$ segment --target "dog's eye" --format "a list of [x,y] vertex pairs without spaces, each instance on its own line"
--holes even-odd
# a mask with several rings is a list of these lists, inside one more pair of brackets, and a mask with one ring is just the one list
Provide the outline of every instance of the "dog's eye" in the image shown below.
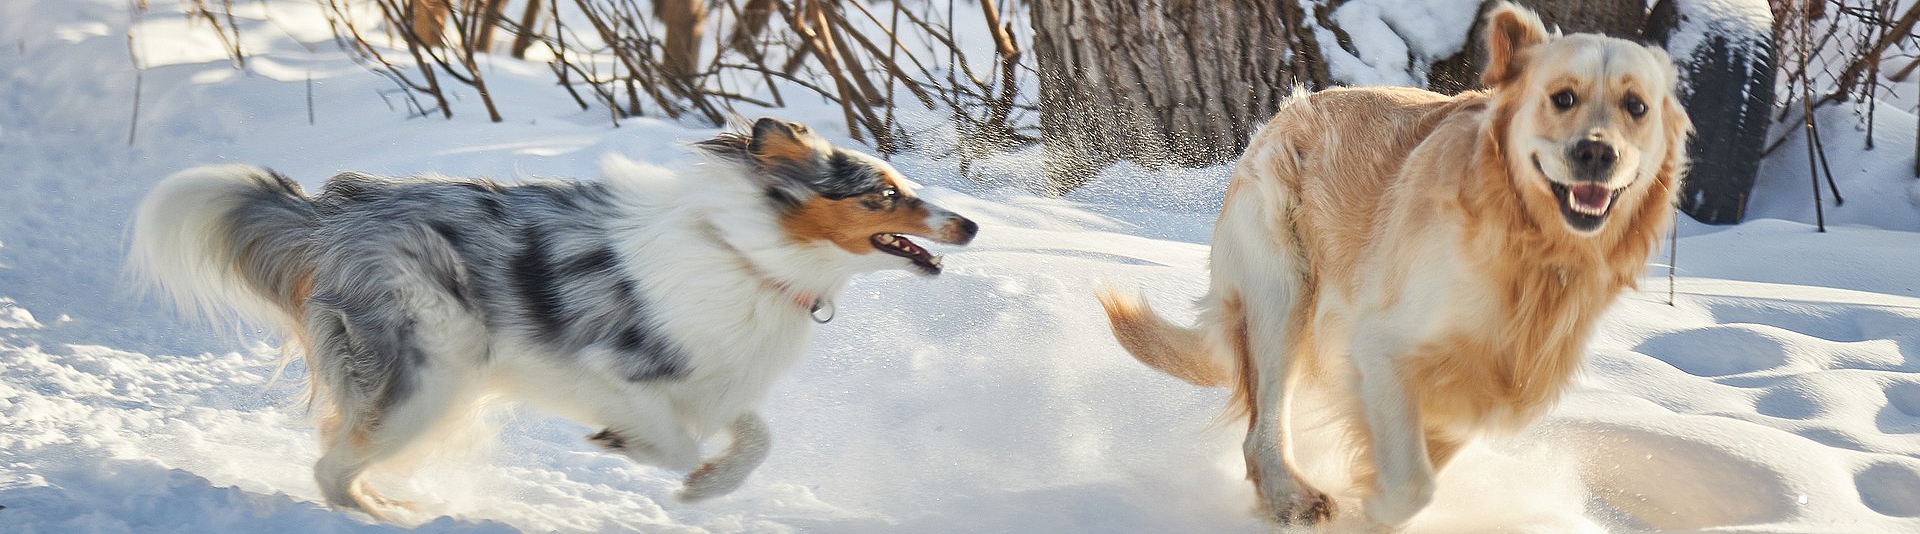
[[1627,96],[1622,103],[1622,108],[1633,117],[1637,119],[1643,117],[1647,111],[1647,106],[1642,100],[1634,96]]
[[1577,102],[1576,95],[1570,90],[1562,90],[1551,95],[1550,98],[1551,103],[1558,109],[1564,111],[1572,108]]
[[864,202],[865,206],[874,211],[892,208],[897,202],[899,197],[899,193],[897,189],[893,187],[888,187],[874,194],[877,198],[872,199]]

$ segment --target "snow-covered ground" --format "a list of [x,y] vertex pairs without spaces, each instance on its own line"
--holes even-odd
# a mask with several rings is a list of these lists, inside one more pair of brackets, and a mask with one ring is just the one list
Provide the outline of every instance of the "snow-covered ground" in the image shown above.
[[[1031,153],[977,163],[985,182],[960,177],[956,162],[903,155],[895,165],[930,187],[925,194],[983,224],[978,242],[949,252],[947,273],[934,280],[887,272],[855,280],[798,372],[776,390],[765,413],[777,438],[773,455],[739,493],[694,506],[673,501],[677,476],[593,451],[582,428],[529,410],[502,414],[497,444],[424,465],[410,481],[384,480],[388,494],[419,502],[428,523],[403,528],[325,509],[309,476],[316,451],[291,380],[271,381],[277,354],[260,340],[183,322],[121,278],[126,218],[152,181],[190,165],[228,161],[266,164],[312,186],[337,171],[589,177],[596,156],[608,151],[664,162],[687,159],[681,145],[716,131],[640,118],[613,129],[600,111],[580,112],[551,86],[542,67],[495,61],[491,78],[508,122],[489,124],[470,93],[453,120],[407,118],[382,102],[389,83],[354,66],[307,18],[309,2],[239,3],[279,21],[246,20],[251,73],[232,71],[209,35],[160,1],[134,32],[143,63],[138,128],[129,144],[136,73],[127,53],[128,6],[123,0],[22,0],[0,3],[0,462],[0,533],[469,532],[891,533],[1268,532],[1249,512],[1235,425],[1216,422],[1223,392],[1193,388],[1135,363],[1112,341],[1088,289],[1106,281],[1145,288],[1160,308],[1185,320],[1204,285],[1205,248],[1225,169],[1158,173],[1120,166],[1063,201],[997,186],[1039,175]],[[1804,153],[1795,140],[1765,164],[1748,223],[1727,228],[1682,224],[1674,303],[1661,264],[1604,319],[1579,388],[1533,432],[1472,447],[1442,477],[1440,498],[1408,533],[1698,531],[1792,533],[1920,532],[1920,189],[1911,175],[1914,117],[1881,108],[1876,151],[1863,150],[1849,110],[1828,111],[1826,143],[1848,203],[1826,209],[1829,233],[1814,233]],[[773,112],[845,136],[834,109],[817,104]],[[309,125],[305,101],[309,75],[317,108]]]

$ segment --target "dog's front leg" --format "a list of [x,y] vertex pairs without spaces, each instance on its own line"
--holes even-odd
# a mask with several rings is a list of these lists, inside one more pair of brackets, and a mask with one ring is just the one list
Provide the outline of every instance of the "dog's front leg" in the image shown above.
[[700,463],[700,445],[698,440],[681,421],[665,398],[652,395],[620,394],[626,392],[615,390],[593,398],[610,399],[597,407],[599,423],[607,425],[604,429],[586,437],[590,442],[606,450],[624,455],[638,463],[655,466],[674,471],[685,472],[695,469]]
[[731,444],[723,453],[710,459],[686,477],[680,497],[683,501],[693,502],[726,494],[739,487],[747,477],[768,456],[771,445],[771,435],[763,420],[754,412],[749,411],[738,417],[730,426]]
[[1435,491],[1434,470],[1430,462],[1424,433],[1416,400],[1406,386],[1400,370],[1408,353],[1406,344],[1397,339],[1386,328],[1361,328],[1356,331],[1352,347],[1351,359],[1359,376],[1359,391],[1371,444],[1371,459],[1375,469],[1375,488],[1363,501],[1363,508],[1369,518],[1386,526],[1399,526],[1429,504]]

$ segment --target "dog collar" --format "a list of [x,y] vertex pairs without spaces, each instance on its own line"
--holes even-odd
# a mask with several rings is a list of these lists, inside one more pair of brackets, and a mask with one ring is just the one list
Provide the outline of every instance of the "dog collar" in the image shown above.
[[724,241],[717,229],[706,224],[703,229],[708,235],[709,240],[732,252],[740,262],[741,266],[768,287],[788,296],[791,301],[799,307],[807,310],[811,319],[820,324],[825,324],[834,318],[836,310],[831,301],[808,292],[797,290],[787,283],[773,278],[759,268],[741,251]]
[[836,311],[831,302],[821,299],[815,298],[809,306],[809,312],[812,319],[819,324],[824,324],[832,320]]
[[836,310],[830,301],[806,292],[794,290],[791,286],[783,282],[773,280],[762,273],[749,263],[742,262],[745,266],[768,285],[777,290],[790,296],[792,301],[798,306],[808,309],[810,316],[816,323],[824,324],[832,320],[835,314]]

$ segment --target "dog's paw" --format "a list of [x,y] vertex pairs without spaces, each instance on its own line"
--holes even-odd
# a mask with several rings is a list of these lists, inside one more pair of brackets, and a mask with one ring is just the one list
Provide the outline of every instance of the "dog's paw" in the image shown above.
[[684,481],[684,487],[677,497],[684,502],[697,502],[727,494],[741,486],[745,477],[732,474],[727,470],[719,469],[715,463],[707,463],[689,474]]
[[1366,515],[1375,522],[1385,526],[1396,527],[1405,523],[1422,510],[1431,502],[1435,487],[1430,482],[1425,484],[1401,484],[1394,487],[1397,491],[1383,491],[1363,499],[1362,507]]
[[370,506],[380,508],[410,512],[419,512],[420,506],[411,501],[395,500],[382,495],[369,492],[366,496]]
[[421,506],[411,501],[395,500],[376,495],[371,495],[369,500],[368,507],[364,510],[371,516],[384,522],[400,524],[411,522],[415,518],[420,517],[423,512]]
[[588,441],[605,450],[612,452],[625,452],[627,441],[624,437],[610,429],[604,429],[586,437]]
[[390,523],[406,523],[410,517],[420,514],[420,507],[411,501],[407,501],[392,499],[370,489],[365,484],[361,484],[355,491],[357,501],[349,508],[358,510],[379,521]]
[[1330,519],[1336,511],[1334,501],[1326,494],[1315,490],[1303,488],[1291,495],[1283,496],[1270,496],[1265,499],[1267,518],[1279,524],[1309,526],[1322,523]]
[[586,437],[588,441],[606,451],[623,455],[639,463],[679,472],[691,471],[698,466],[700,460],[697,453],[697,444],[664,451],[659,444],[642,439],[636,439],[609,429],[604,429]]

